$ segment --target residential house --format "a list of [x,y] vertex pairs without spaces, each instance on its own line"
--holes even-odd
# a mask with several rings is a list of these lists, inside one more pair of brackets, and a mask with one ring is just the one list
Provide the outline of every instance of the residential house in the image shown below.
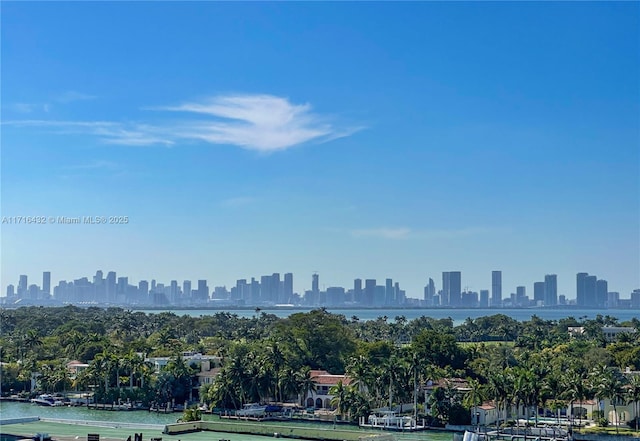
[[322,370],[310,370],[310,376],[315,385],[315,391],[309,391],[306,396],[302,400],[301,404],[309,408],[322,409],[334,409],[331,405],[331,400],[335,397],[328,391],[340,382],[345,386],[350,385],[351,379],[345,375],[334,375]]

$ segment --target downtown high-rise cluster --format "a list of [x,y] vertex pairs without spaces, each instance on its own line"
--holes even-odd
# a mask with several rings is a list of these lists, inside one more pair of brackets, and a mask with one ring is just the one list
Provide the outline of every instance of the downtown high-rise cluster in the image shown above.
[[461,271],[442,272],[442,282],[439,290],[433,279],[429,277],[422,299],[408,298],[399,283],[390,278],[379,284],[376,279],[355,279],[351,288],[332,286],[321,289],[319,274],[313,273],[311,280],[311,289],[298,293],[294,292],[293,273],[264,275],[258,278],[240,279],[229,289],[225,286],[210,287],[207,280],[185,280],[181,283],[172,279],[167,285],[153,280],[141,280],[136,284],[131,284],[127,276],[118,276],[113,270],[105,274],[99,269],[92,278],[84,277],[70,281],[61,280],[52,290],[50,271],[43,272],[42,285],[28,284],[28,275],[20,275],[17,287],[12,284],[7,286],[6,293],[0,300],[4,305],[61,305],[65,304],[167,307],[264,306],[351,307],[375,308],[396,307],[508,308],[572,306],[586,308],[640,308],[640,289],[633,290],[629,298],[621,298],[619,292],[608,292],[608,282],[587,273],[578,273],[576,281],[576,300],[570,300],[558,293],[557,275],[551,273],[533,284],[533,297],[528,296],[526,286],[519,286],[509,295],[503,295],[502,271],[491,271],[490,288],[473,291],[463,288]]

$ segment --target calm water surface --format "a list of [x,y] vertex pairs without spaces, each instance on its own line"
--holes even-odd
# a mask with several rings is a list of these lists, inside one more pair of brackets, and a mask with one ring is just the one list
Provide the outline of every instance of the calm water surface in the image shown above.
[[[173,423],[180,417],[181,413],[161,414],[145,411],[106,411],[92,410],[82,407],[48,407],[36,406],[29,403],[0,402],[0,418],[5,419],[32,416],[48,418],[89,421],[149,424],[158,424],[163,425]],[[393,433],[399,441],[452,441],[453,435],[449,432],[428,431],[412,433]],[[52,425],[52,423],[28,423],[30,424],[19,425],[21,431],[28,430],[30,434],[39,430],[40,425],[44,425],[54,435],[57,426],[61,432],[68,431],[68,425]],[[278,425],[312,427],[327,429],[332,428],[332,424],[297,422],[262,422],[263,425]],[[253,435],[229,434],[225,433],[223,438],[233,441],[263,441],[273,438]],[[203,432],[187,435],[181,435],[182,440],[199,441],[203,438],[207,440],[216,440],[221,437],[207,432]],[[361,431],[365,434],[380,432],[376,430],[363,430],[353,426],[337,426],[342,429],[349,429]],[[87,432],[86,426],[78,426],[73,430],[81,433]],[[11,427],[18,427],[18,426],[2,426],[2,432],[11,433]],[[217,416],[205,415],[204,420],[217,419]],[[178,437],[172,437],[157,434],[171,440]],[[106,429],[95,429],[100,432],[110,432]]]
[[[630,320],[634,318],[640,318],[640,310],[620,310],[612,309],[606,310],[584,309],[549,309],[541,308],[519,309],[337,309],[327,308],[329,312],[343,315],[349,319],[355,316],[361,321],[372,320],[385,316],[390,320],[394,320],[396,316],[404,316],[408,321],[424,316],[436,319],[451,318],[455,325],[460,325],[468,318],[476,319],[480,317],[498,314],[504,314],[518,321],[528,321],[534,315],[546,320],[557,320],[569,317],[594,319],[598,314],[616,317],[621,322]],[[151,314],[163,312],[172,312],[178,315],[187,315],[195,317],[211,315],[221,312],[227,312],[242,318],[251,318],[262,313],[273,314],[279,317],[283,318],[295,313],[310,311],[312,308],[262,308],[257,313],[255,309],[193,309],[141,310],[146,313]]]

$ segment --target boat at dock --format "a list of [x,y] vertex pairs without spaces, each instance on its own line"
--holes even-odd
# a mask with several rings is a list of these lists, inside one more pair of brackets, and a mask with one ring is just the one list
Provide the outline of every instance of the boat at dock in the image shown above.
[[50,394],[42,394],[30,400],[31,403],[42,406],[49,406],[47,407],[56,406],[64,406],[64,402]]
[[410,416],[403,416],[393,411],[385,410],[387,411],[380,411],[369,416],[366,423],[364,420],[360,422],[360,426],[363,427],[380,428],[388,430],[413,430],[424,429],[424,426],[418,426],[414,418]]
[[244,405],[242,409],[236,412],[236,416],[241,417],[250,417],[255,418],[264,416],[268,407],[257,403],[250,403]]

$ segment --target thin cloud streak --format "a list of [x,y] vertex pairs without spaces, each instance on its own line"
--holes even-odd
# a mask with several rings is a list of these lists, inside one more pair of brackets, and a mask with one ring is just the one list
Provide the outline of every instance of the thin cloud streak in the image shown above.
[[160,144],[167,145],[173,145],[175,142],[167,137],[162,136],[161,129],[148,125],[134,124],[126,124],[108,121],[67,121],[33,120],[16,120],[2,122],[3,125],[23,127],[38,127],[51,128],[56,134],[89,135],[96,136],[106,143],[111,144],[135,146],[144,146]]
[[312,140],[327,141],[355,133],[360,128],[336,129],[323,118],[311,112],[311,106],[307,104],[298,105],[290,103],[287,99],[270,95],[231,95],[215,97],[203,102],[195,102],[174,106],[159,108],[157,110],[203,114],[213,117],[210,121],[204,121],[185,127],[186,131],[182,132],[179,136],[190,137],[214,144],[229,144],[263,152],[283,150]]
[[[24,120],[4,121],[4,125],[52,128],[57,134],[84,134],[98,137],[107,144],[139,146],[156,145],[172,146],[181,141],[201,141],[209,144],[230,145],[264,153],[280,151],[309,142],[327,142],[352,135],[365,127],[336,127],[328,122],[327,118],[313,113],[309,104],[296,105],[283,98],[270,95],[231,95],[215,97],[201,102],[193,102],[176,106],[149,108],[145,110],[186,113],[199,115],[199,119],[165,122],[161,125],[141,122],[126,123],[110,121],[76,121]],[[91,96],[69,92],[69,99],[91,99]],[[203,115],[211,118],[202,119]]]

